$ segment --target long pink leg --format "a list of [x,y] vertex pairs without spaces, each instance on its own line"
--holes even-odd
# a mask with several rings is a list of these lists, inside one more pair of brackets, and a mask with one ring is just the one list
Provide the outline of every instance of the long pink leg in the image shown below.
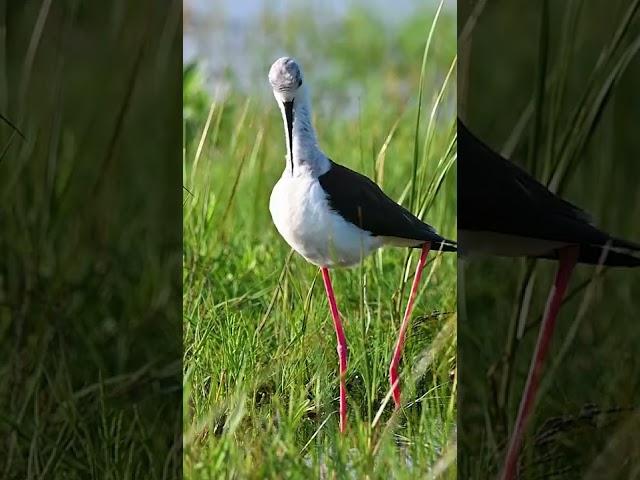
[[395,346],[389,371],[392,393],[396,408],[400,407],[401,390],[399,382],[398,371],[399,364],[405,341],[406,334],[418,289],[419,283],[426,263],[426,259],[430,249],[430,243],[428,242],[423,245],[421,255],[416,270],[407,305],[401,325],[396,345]]
[[340,430],[344,434],[346,427],[346,417],[347,411],[346,388],[347,354],[348,354],[346,338],[340,317],[335,298],[329,274],[328,268],[321,266],[321,270],[333,320],[337,338],[337,349],[339,361],[340,390],[339,411],[340,418],[339,422]]
[[532,413],[540,381],[543,366],[549,347],[556,323],[557,315],[573,269],[577,261],[578,253],[578,246],[563,247],[559,252],[559,264],[554,284],[551,290],[539,334],[520,406],[508,448],[504,466],[500,478],[504,480],[511,480],[516,478],[516,474],[520,449],[525,431]]

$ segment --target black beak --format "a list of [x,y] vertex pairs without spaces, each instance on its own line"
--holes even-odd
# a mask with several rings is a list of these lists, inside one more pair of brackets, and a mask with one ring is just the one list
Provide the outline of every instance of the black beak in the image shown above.
[[284,107],[285,114],[287,126],[288,139],[289,145],[289,153],[290,159],[292,163],[293,168],[293,162],[292,139],[293,117],[293,100],[283,103]]

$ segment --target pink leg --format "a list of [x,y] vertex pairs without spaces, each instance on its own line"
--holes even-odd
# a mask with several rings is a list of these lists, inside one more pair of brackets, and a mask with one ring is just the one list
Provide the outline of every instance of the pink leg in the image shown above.
[[329,274],[328,268],[321,266],[321,270],[333,320],[337,338],[337,349],[339,361],[340,389],[340,394],[339,409],[340,419],[339,424],[341,433],[344,433],[346,428],[346,415],[347,411],[346,390],[347,352],[347,343],[335,298]]
[[408,301],[404,316],[401,325],[400,330],[393,354],[392,360],[389,371],[391,388],[396,408],[400,408],[400,402],[401,392],[398,375],[398,368],[403,349],[406,334],[419,284],[424,267],[426,263],[426,259],[430,249],[430,243],[428,242],[423,245],[419,262],[417,266]]
[[519,410],[509,444],[504,466],[500,478],[504,480],[510,480],[515,479],[520,449],[525,431],[534,406],[541,376],[542,369],[556,322],[557,315],[572,271],[577,261],[578,253],[578,246],[564,247],[559,252],[559,265],[554,284],[550,294],[542,324],[540,330]]

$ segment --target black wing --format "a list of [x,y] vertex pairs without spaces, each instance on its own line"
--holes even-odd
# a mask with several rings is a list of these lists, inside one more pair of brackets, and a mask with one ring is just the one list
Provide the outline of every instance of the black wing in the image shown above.
[[[519,167],[500,156],[477,138],[458,119],[458,228],[463,230],[484,231],[577,244],[581,246],[580,262],[597,263],[602,247],[608,243],[610,247],[635,250],[640,247],[630,242],[614,238],[594,226],[589,215],[581,209],[557,196]],[[615,262],[616,255],[611,251],[605,263]]]
[[406,209],[392,200],[381,190],[379,186],[367,177],[334,162],[330,161],[332,166],[327,172],[319,177],[319,181],[326,194],[331,208],[351,223],[369,232],[375,236],[385,236],[396,237],[425,242],[431,242],[431,247],[435,250],[456,251],[455,242],[448,241],[436,233],[434,229],[423,222]]

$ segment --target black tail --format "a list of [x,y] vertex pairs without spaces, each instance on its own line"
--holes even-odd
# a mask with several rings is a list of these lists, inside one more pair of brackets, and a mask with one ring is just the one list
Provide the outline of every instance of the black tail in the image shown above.
[[[620,239],[612,238],[607,244],[603,245],[585,244],[579,245],[579,254],[578,263],[597,265],[602,264],[606,266],[617,267],[636,267],[640,266],[640,245]],[[557,253],[544,258],[550,258],[557,259]]]
[[640,266],[640,245],[621,239],[612,238],[605,246],[595,245],[581,246],[579,261],[584,263],[601,264],[601,257],[606,256],[602,262],[605,265],[619,267],[635,267]]
[[[431,251],[436,252],[440,251],[445,252],[457,252],[457,242],[449,240],[442,238],[441,240],[431,241]],[[411,248],[422,248],[423,244],[415,246]]]

